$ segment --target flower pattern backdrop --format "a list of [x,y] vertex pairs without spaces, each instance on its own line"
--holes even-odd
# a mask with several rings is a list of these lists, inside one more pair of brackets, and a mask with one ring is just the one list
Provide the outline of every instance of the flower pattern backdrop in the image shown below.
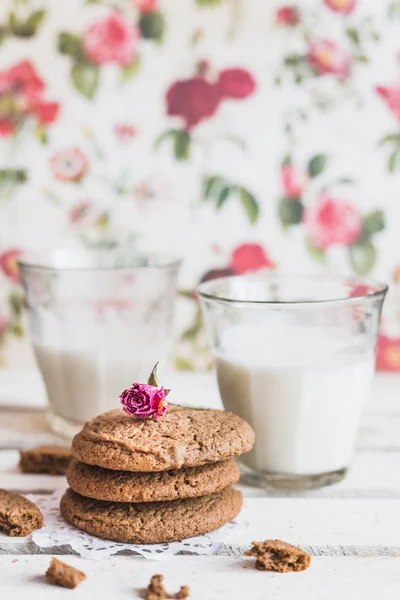
[[210,358],[194,288],[199,281],[223,274],[244,273],[262,268],[296,272],[372,274],[392,282],[377,352],[378,369],[400,371],[400,18],[399,0],[303,0],[290,4],[275,0],[72,0],[65,4],[43,0],[5,0],[0,7],[0,338],[2,364],[11,366],[31,359],[27,349],[23,297],[16,260],[24,252],[73,241],[89,245],[112,239],[130,239],[149,247],[181,254],[185,260],[179,289],[175,367],[182,369],[207,368]]

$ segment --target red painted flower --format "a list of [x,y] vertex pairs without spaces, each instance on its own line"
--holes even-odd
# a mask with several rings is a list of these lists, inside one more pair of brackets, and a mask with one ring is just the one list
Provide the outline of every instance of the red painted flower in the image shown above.
[[134,0],[134,2],[136,6],[141,13],[153,12],[157,9],[158,1],[159,0]]
[[378,339],[376,350],[376,368],[378,371],[389,372],[395,372],[400,371],[400,338],[391,338],[385,335],[381,334]]
[[232,253],[230,263],[235,274],[242,274],[259,270],[265,268],[274,268],[275,264],[268,256],[261,245],[254,243],[246,243],[237,247]]
[[299,15],[298,11],[296,7],[291,5],[286,5],[288,6],[283,6],[277,9],[276,14],[276,22],[283,25],[293,26],[299,23]]
[[325,5],[334,11],[344,14],[350,14],[354,9],[356,5],[357,0],[324,0]]
[[83,38],[83,48],[86,55],[92,63],[100,65],[107,63],[115,63],[121,66],[125,66],[132,63],[137,53],[137,46],[139,35],[137,27],[131,23],[127,23],[118,13],[114,13],[89,26],[84,33]]
[[336,244],[348,246],[355,242],[361,233],[362,225],[362,221],[360,216],[356,209],[347,203],[340,201],[330,196],[323,195],[315,206],[305,211],[305,223],[308,229],[309,237],[310,241],[314,247],[324,250],[331,246]]
[[18,258],[23,254],[23,250],[13,248],[6,251],[0,255],[0,268],[4,275],[8,278],[15,283],[21,283],[21,280],[17,262]]
[[386,86],[377,86],[376,89],[377,93],[383,98],[389,108],[393,113],[400,123],[400,83],[399,85],[390,87]]
[[311,43],[308,50],[308,60],[310,65],[316,74],[320,75],[331,74],[337,75],[339,79],[344,80],[349,76],[349,57],[345,50],[341,48],[334,42],[327,40],[318,40]]
[[305,171],[293,168],[293,166],[289,164],[284,164],[281,168],[281,175],[282,185],[286,195],[291,198],[300,198],[306,186],[308,181],[308,177]]
[[62,181],[77,182],[81,180],[86,173],[88,165],[87,159],[84,153],[79,148],[70,148],[58,151],[50,157],[50,164],[52,172],[55,178]]
[[26,95],[32,95],[36,96],[44,90],[44,83],[43,81],[36,72],[32,64],[29,60],[24,60],[11,67],[5,74],[9,85],[14,88],[19,92],[21,92]]
[[44,89],[44,83],[37,73],[29,60],[23,60],[7,70],[0,72],[0,135],[5,136],[12,135],[25,121],[29,117],[33,117],[37,120],[39,124],[45,125],[53,122],[57,116],[59,107],[58,103],[45,101],[41,95]]
[[219,82],[221,89],[222,95],[227,98],[240,99],[246,98],[254,93],[256,86],[255,81],[250,73],[246,70],[239,68],[234,68],[230,69],[226,69],[221,72],[219,76]]
[[187,129],[191,129],[203,120],[207,119],[214,115],[218,108],[222,98],[221,93],[220,86],[216,84],[210,83],[203,77],[198,76],[190,79],[182,80],[176,82],[171,85],[166,94],[167,110],[168,115],[173,116],[178,116],[184,119]]

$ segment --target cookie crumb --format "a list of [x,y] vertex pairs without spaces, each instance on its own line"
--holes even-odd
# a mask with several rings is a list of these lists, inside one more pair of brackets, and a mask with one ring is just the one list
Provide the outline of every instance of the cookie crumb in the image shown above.
[[154,575],[151,579],[150,583],[148,587],[144,592],[143,596],[145,600],[164,600],[169,599],[184,600],[189,597],[189,586],[181,586],[180,590],[175,594],[172,595],[167,592],[163,584],[163,575]]
[[309,554],[290,544],[280,540],[266,540],[262,542],[252,542],[252,548],[245,553],[246,556],[256,556],[256,568],[260,570],[273,571],[284,573],[289,572],[298,572],[306,569],[310,566],[311,558]]
[[86,579],[86,575],[84,573],[73,567],[64,563],[56,558],[52,558],[50,565],[46,573],[46,577],[49,583],[70,589],[76,588],[80,583]]
[[72,455],[70,449],[60,446],[40,446],[20,451],[20,458],[19,467],[23,473],[49,474],[52,475],[65,475],[69,465],[72,460]]

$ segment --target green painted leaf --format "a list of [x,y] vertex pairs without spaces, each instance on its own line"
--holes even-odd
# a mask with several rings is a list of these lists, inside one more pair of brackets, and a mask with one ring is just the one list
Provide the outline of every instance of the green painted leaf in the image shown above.
[[369,237],[385,229],[385,225],[384,214],[382,210],[376,210],[366,215],[363,220],[363,229],[367,237]]
[[81,46],[81,41],[79,36],[65,32],[60,32],[58,36],[58,49],[60,53],[70,56],[74,58],[79,62],[83,60],[83,54]]
[[350,263],[355,273],[359,275],[367,275],[371,271],[375,264],[376,260],[376,250],[372,243],[368,240],[365,240],[361,243],[355,244],[349,247],[349,255]]
[[318,154],[311,158],[308,164],[308,172],[310,177],[315,177],[322,173],[326,165],[327,160],[327,156],[322,154]]
[[362,54],[360,54],[356,56],[356,60],[359,62],[366,64],[370,63],[369,62],[369,58],[366,55]]
[[400,148],[400,134],[396,134],[388,134],[383,137],[380,141],[380,145],[383,145],[387,143],[394,143],[398,145]]
[[152,371],[148,379],[148,385],[150,385],[158,388],[157,370],[158,366],[159,363],[157,362]]
[[307,239],[306,242],[306,248],[308,252],[312,259],[317,261],[323,264],[326,264],[327,260],[326,255],[324,250],[316,247],[313,245],[309,239]]
[[190,133],[185,130],[176,130],[174,138],[174,151],[176,159],[180,161],[188,160],[190,156],[191,144],[191,140]]
[[225,134],[221,135],[221,138],[231,142],[238,146],[242,151],[246,151],[247,148],[246,143],[244,139],[238,136],[229,134]]
[[147,39],[151,39],[159,41],[162,41],[165,29],[165,22],[163,14],[159,11],[153,11],[149,12],[146,12],[142,14],[139,20],[139,27],[143,38]]
[[195,366],[190,362],[186,359],[180,356],[176,356],[175,359],[175,369],[181,371],[193,371],[195,370]]
[[121,70],[121,81],[124,83],[129,80],[138,73],[139,69],[141,65],[141,58],[139,54],[135,57],[135,60],[129,65],[125,67]]
[[38,124],[35,129],[34,133],[39,142],[43,144],[47,143],[48,139],[48,137],[46,129],[42,124]]
[[217,210],[221,209],[224,204],[228,198],[232,191],[232,187],[230,186],[225,186],[221,191],[218,196],[216,206]]
[[35,11],[28,17],[27,23],[32,29],[34,33],[35,33],[43,21],[45,17],[46,13],[46,9],[40,9]]
[[190,340],[196,337],[203,328],[203,321],[202,314],[200,309],[198,309],[195,314],[194,319],[192,323],[181,335],[181,340]]
[[159,136],[156,139],[153,145],[154,149],[158,149],[161,144],[166,140],[174,136],[177,130],[175,129],[171,129],[164,132]]
[[206,176],[203,181],[203,196],[204,200],[209,199],[216,191],[219,192],[220,187],[225,184],[225,180],[219,176],[216,175],[212,176]]
[[74,85],[77,90],[89,100],[93,99],[97,89],[99,81],[99,67],[83,62],[77,62],[73,64],[71,72],[71,78]]
[[296,67],[300,64],[305,62],[307,58],[303,55],[297,54],[289,54],[291,55],[287,55],[284,59],[284,64],[289,67]]
[[360,43],[360,38],[359,33],[357,29],[353,27],[348,27],[345,32],[350,41],[356,45],[359,45]]
[[393,173],[396,169],[400,160],[400,153],[397,149],[390,154],[390,155],[388,159],[388,168],[389,172]]
[[300,200],[288,197],[282,197],[279,202],[278,208],[278,212],[279,218],[281,223],[284,228],[301,223],[302,222],[303,212],[304,210],[302,202]]
[[245,188],[239,187],[240,200],[246,212],[250,222],[254,224],[257,220],[260,212],[259,205],[255,197]]
[[0,186],[7,184],[21,184],[25,183],[28,179],[28,172],[23,169],[0,169]]

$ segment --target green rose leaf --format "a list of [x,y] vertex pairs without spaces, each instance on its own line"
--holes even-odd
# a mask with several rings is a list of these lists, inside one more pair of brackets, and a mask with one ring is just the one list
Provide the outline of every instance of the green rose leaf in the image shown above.
[[363,220],[363,229],[367,237],[369,237],[381,231],[385,228],[384,214],[382,210],[376,210],[366,215]]
[[150,385],[158,388],[158,381],[157,374],[158,362],[157,362],[152,371],[148,379],[148,385]]
[[296,199],[287,197],[282,197],[279,202],[278,211],[279,218],[281,223],[284,228],[301,223],[303,215],[304,208],[302,202]]
[[259,205],[256,199],[247,189],[243,187],[239,187],[239,194],[241,203],[247,214],[249,221],[254,224],[257,220],[260,212]]
[[394,150],[390,155],[388,159],[388,168],[389,172],[393,173],[396,169],[400,163],[400,151],[398,150]]
[[398,145],[400,148],[400,134],[396,134],[388,134],[383,137],[380,141],[379,144],[382,145],[389,143],[394,143]]
[[165,29],[165,23],[163,15],[160,11],[150,11],[142,14],[139,21],[139,27],[143,38],[147,39],[151,39],[159,41],[162,41]]
[[121,79],[123,83],[127,81],[137,74],[139,70],[141,63],[141,58],[139,54],[138,54],[133,62],[122,69],[121,74]]
[[313,178],[321,174],[325,168],[327,160],[327,156],[322,154],[318,154],[311,158],[309,162],[307,167],[309,176]]
[[232,191],[232,187],[231,186],[227,186],[223,188],[222,189],[218,196],[216,206],[217,210],[220,210],[228,198]]
[[71,78],[74,85],[77,90],[89,100],[92,100],[98,87],[99,79],[99,67],[83,62],[77,62],[73,64],[71,72]]
[[26,170],[22,169],[0,169],[0,187],[6,185],[16,185],[25,183],[28,179],[28,174]]
[[360,43],[360,38],[359,33],[356,28],[350,27],[345,30],[347,36],[352,43],[358,46]]
[[306,248],[308,252],[312,259],[317,261],[323,264],[326,264],[327,260],[326,259],[326,255],[324,250],[316,247],[313,245],[309,239],[307,239],[306,242]]
[[349,255],[350,263],[355,273],[362,276],[368,274],[372,269],[376,261],[376,251],[374,246],[369,240],[365,240],[360,243],[355,244],[349,247]]
[[65,32],[60,32],[58,36],[58,49],[60,53],[70,56],[74,58],[78,61],[81,61],[83,57],[81,42],[79,36]]

